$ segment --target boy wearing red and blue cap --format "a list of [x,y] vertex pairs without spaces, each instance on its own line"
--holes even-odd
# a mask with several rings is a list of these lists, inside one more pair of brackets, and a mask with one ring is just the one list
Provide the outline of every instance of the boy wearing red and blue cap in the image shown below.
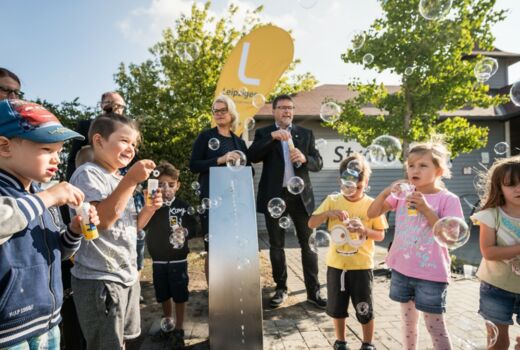
[[[84,195],[79,189],[65,182],[60,183],[41,192],[38,183],[49,182],[58,170],[59,157],[64,141],[75,138],[83,138],[80,134],[64,127],[55,116],[40,105],[20,100],[2,100],[0,104],[0,349],[59,349],[59,331],[58,326],[62,301],[61,260],[70,257],[79,247],[81,239],[80,219],[77,215],[62,233],[49,210],[50,207],[65,205],[77,206],[83,201]],[[94,207],[89,213],[92,223],[99,222]]]

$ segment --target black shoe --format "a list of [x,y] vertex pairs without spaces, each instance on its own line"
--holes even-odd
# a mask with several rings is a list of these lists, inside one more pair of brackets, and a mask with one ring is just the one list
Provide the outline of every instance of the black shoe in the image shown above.
[[171,343],[172,347],[173,350],[178,350],[183,349],[185,348],[184,335],[184,330],[182,329],[174,329],[172,332],[172,339]]
[[151,337],[153,342],[161,342],[167,340],[171,337],[172,333],[173,332],[166,332],[161,329],[160,328],[157,332],[152,335],[152,337]]
[[278,288],[275,292],[274,296],[270,299],[270,306],[273,308],[277,308],[279,307],[287,300],[288,296],[287,290],[279,289]]
[[322,298],[319,291],[317,291],[314,297],[308,296],[307,301],[308,302],[313,304],[319,308],[321,309],[325,309],[327,305],[327,300]]
[[362,345],[360,349],[361,350],[376,350],[376,348],[373,344],[369,343],[362,343]]
[[350,350],[350,349],[345,341],[336,340],[333,346],[333,349],[336,350]]

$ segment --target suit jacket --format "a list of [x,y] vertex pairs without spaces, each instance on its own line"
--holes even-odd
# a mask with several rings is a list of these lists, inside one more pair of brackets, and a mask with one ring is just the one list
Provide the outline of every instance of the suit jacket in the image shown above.
[[[226,166],[225,164],[221,165],[217,165],[217,158],[218,158],[226,153],[220,148],[212,151],[208,146],[208,141],[212,138],[218,137],[218,133],[217,127],[201,132],[193,144],[191,157],[189,165],[191,173],[199,173],[200,192],[201,192],[200,198],[209,198],[209,171],[210,167],[222,166]],[[231,131],[231,136],[233,140],[235,150],[239,150],[243,152],[247,155],[247,147],[243,139],[240,138]],[[247,165],[251,165],[249,158],[247,161]]]
[[[276,124],[273,124],[266,127],[256,130],[254,140],[248,151],[248,158],[254,163],[263,161],[263,168],[258,190],[257,201],[257,212],[267,214],[267,204],[270,199],[281,196],[285,166],[283,154],[283,150],[281,142],[272,138],[271,133],[277,130]],[[292,124],[291,133],[294,145],[305,155],[307,162],[303,164],[298,168],[294,167],[295,176],[301,177],[305,183],[305,187],[300,196],[306,209],[308,215],[311,215],[314,209],[314,199],[313,190],[309,175],[309,171],[317,172],[321,170],[323,165],[323,161],[318,151],[315,147],[315,139],[312,130]]]

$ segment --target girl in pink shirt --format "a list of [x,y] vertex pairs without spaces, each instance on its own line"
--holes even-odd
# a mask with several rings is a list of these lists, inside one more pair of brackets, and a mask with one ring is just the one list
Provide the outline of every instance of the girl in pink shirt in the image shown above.
[[401,303],[402,319],[402,333],[403,343],[406,349],[417,349],[419,311],[423,311],[426,327],[431,336],[435,349],[451,349],[451,343],[444,318],[448,282],[450,275],[450,256],[447,248],[439,245],[434,239],[432,227],[439,219],[448,216],[463,217],[459,198],[444,187],[440,179],[452,176],[448,167],[449,153],[443,143],[433,141],[411,145],[406,165],[408,183],[416,189],[404,199],[397,199],[390,195],[403,180],[395,182],[378,195],[368,210],[368,216],[373,218],[392,210],[396,212],[394,240],[387,259],[388,266],[392,268],[392,277],[390,291],[390,299]]

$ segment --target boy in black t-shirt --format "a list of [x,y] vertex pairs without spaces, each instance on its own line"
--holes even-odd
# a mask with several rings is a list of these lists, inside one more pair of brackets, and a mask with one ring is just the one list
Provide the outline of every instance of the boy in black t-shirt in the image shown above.
[[[199,230],[200,226],[195,215],[188,215],[188,203],[176,197],[176,193],[180,187],[179,172],[171,163],[161,162],[157,168],[160,174],[158,178],[160,187],[163,193],[164,205],[156,211],[145,228],[147,232],[146,239],[146,244],[153,262],[153,280],[157,302],[162,303],[163,311],[163,318],[161,322],[161,329],[152,337],[158,341],[172,336],[172,349],[184,349],[184,337],[183,322],[186,303],[188,299],[188,285],[187,256],[189,252],[187,240],[195,235]],[[175,313],[176,323],[173,319],[174,302],[175,304]]]

